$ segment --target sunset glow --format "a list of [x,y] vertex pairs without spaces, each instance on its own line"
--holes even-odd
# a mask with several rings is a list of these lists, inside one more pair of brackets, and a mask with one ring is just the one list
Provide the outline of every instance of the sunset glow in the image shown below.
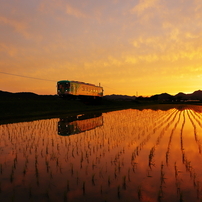
[[140,95],[147,96],[165,92],[173,95],[179,92],[191,92],[201,89],[202,71],[202,0],[172,0],[168,1],[152,0],[120,0],[104,1],[42,0],[29,1],[21,0],[0,0],[1,4],[0,11],[0,90],[14,92],[31,92],[39,94],[56,94],[56,82],[64,79],[81,81],[103,86],[105,95],[109,94]]

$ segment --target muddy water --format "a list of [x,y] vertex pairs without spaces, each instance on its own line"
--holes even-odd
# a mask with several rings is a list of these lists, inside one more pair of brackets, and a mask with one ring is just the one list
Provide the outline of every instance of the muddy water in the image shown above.
[[201,108],[198,106],[197,110],[191,109],[171,109],[166,111],[156,110],[143,110],[141,111],[132,109],[100,114],[92,117],[78,116],[77,119],[71,120],[67,118],[42,120],[2,125],[0,125],[0,201],[93,201],[102,202],[107,201],[111,202],[116,201],[168,201],[202,201],[202,117]]

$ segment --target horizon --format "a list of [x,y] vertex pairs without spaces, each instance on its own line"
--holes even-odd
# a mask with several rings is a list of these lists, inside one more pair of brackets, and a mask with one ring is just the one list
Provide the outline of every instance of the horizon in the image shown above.
[[[176,96],[177,94],[182,93],[186,95],[193,94],[194,92],[201,91],[202,93],[202,90],[201,89],[197,89],[199,90],[196,90],[192,92],[184,93],[186,92],[179,92],[175,94],[171,94],[166,92],[160,93],[155,94],[147,96],[139,95],[138,96],[134,95],[118,94],[112,94],[114,93],[110,94],[106,94],[106,95],[104,94],[103,96],[109,96],[113,95],[122,96],[137,97],[150,97],[155,95],[168,94],[172,96]],[[12,92],[8,91],[0,90],[0,92],[13,93],[32,93],[38,95],[48,95],[53,96],[57,95],[57,93],[53,94],[38,94],[34,92],[29,91],[29,92],[22,91]]]

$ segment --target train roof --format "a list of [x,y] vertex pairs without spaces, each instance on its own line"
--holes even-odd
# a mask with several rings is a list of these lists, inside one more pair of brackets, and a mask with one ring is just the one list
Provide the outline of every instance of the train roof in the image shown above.
[[[88,83],[78,81],[74,81],[64,80],[60,80],[62,81],[58,81],[58,83],[61,82],[69,82],[76,83],[89,85],[93,86],[97,86],[96,85]],[[98,86],[96,87],[100,87],[102,86]]]

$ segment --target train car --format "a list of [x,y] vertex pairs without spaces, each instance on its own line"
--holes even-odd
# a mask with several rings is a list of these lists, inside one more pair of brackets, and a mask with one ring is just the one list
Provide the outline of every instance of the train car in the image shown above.
[[92,84],[76,81],[75,81],[62,80],[57,82],[57,92],[60,97],[71,97],[76,98],[74,97],[90,98],[94,98],[94,99],[98,98],[102,98],[103,96],[103,89],[101,86],[97,86]]

